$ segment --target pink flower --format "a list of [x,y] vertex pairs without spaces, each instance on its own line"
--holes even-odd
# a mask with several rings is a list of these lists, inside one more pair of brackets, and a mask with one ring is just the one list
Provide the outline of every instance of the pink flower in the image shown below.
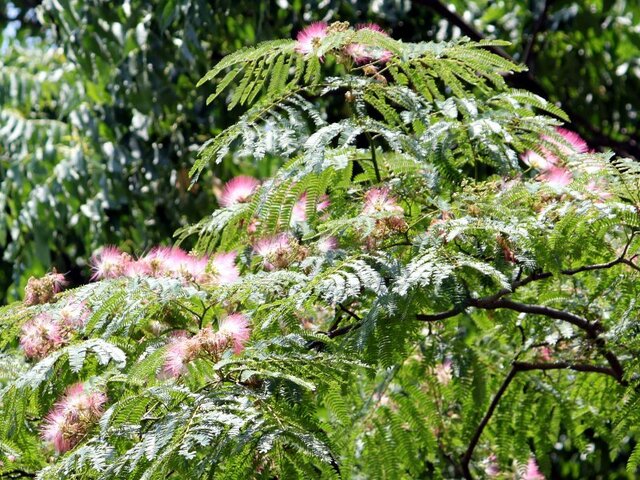
[[324,22],[315,22],[306,27],[298,33],[296,38],[295,51],[300,54],[307,55],[313,53],[319,46],[321,42],[328,34],[328,25]]
[[[541,137],[548,142],[553,144],[557,147],[559,151],[566,155],[572,155],[588,152],[588,147],[585,141],[576,133],[557,126],[556,132],[564,138],[570,144],[568,146],[548,136]],[[546,148],[542,147],[541,154],[531,151],[525,152],[521,157],[524,163],[541,171],[549,169],[558,164],[558,157]]]
[[59,293],[68,283],[65,278],[64,274],[58,273],[54,270],[46,275],[49,279],[52,285],[52,289],[54,293]]
[[373,188],[365,193],[365,200],[363,209],[363,213],[370,215],[373,215],[381,213],[396,213],[403,214],[403,208],[397,204],[397,200],[392,196],[391,196],[388,188]]
[[63,411],[56,411],[54,408],[45,418],[45,423],[42,428],[41,432],[41,436],[44,441],[50,443],[57,453],[63,453],[74,447],[69,436],[65,434],[67,427],[67,418]]
[[64,344],[67,340],[57,321],[52,316],[47,313],[41,313],[28,322],[24,324],[21,330],[20,343],[27,357],[30,358],[41,359]]
[[157,250],[157,259],[162,258],[163,268],[165,273],[173,277],[178,277],[191,274],[193,257],[190,257],[188,253],[177,247],[165,247]]
[[62,326],[70,329],[74,329],[83,326],[91,312],[88,306],[83,302],[79,302],[72,299],[67,304],[58,311],[59,321]]
[[214,283],[222,285],[230,284],[236,282],[240,276],[239,270],[235,263],[237,255],[236,252],[229,252],[227,253],[216,253],[209,261],[209,266],[210,274],[212,275]]
[[330,251],[336,250],[338,247],[338,242],[337,238],[332,236],[327,236],[329,237],[324,237],[319,240],[316,244],[316,248],[322,253],[326,253]]
[[544,171],[540,175],[538,179],[554,187],[564,187],[570,184],[573,180],[571,172],[567,168],[563,167],[552,166]]
[[94,273],[91,279],[108,279],[117,278],[123,276],[127,270],[127,266],[132,260],[129,255],[120,251],[117,247],[112,246],[108,246],[103,248],[100,254],[92,259]]
[[486,458],[485,463],[486,467],[485,468],[485,473],[490,477],[494,477],[500,474],[499,464],[498,466],[497,458],[493,453]]
[[556,132],[562,136],[569,144],[571,146],[567,146],[545,136],[545,138],[557,145],[560,150],[567,155],[586,153],[588,150],[588,146],[585,140],[580,137],[577,133],[557,126]]
[[27,305],[31,305],[47,303],[51,301],[56,293],[60,292],[67,283],[63,274],[58,273],[54,270],[40,278],[30,277],[25,288],[25,294],[24,303]]
[[[304,222],[307,220],[306,215],[306,208],[307,194],[305,191],[295,205],[292,210],[291,219],[291,223]],[[316,205],[316,212],[320,213],[327,209],[330,205],[330,201],[327,195],[322,195]]]
[[450,359],[445,359],[442,363],[436,366],[435,371],[435,375],[437,380],[440,384],[445,385],[449,384],[453,377],[452,362]]
[[524,476],[523,475],[522,480],[545,480],[545,476],[539,471],[539,468],[534,458],[530,456]]
[[586,185],[586,190],[598,196],[600,201],[606,200],[614,196],[610,192],[606,191],[596,180],[592,180]]
[[263,257],[263,265],[266,269],[271,270],[287,266],[291,262],[292,256],[292,251],[291,238],[285,233],[262,239],[255,243],[253,249],[255,253]]
[[[384,64],[390,60],[392,56],[391,52],[387,50],[365,45],[358,43],[350,43],[345,49],[346,53],[351,57],[356,64],[360,65],[375,62],[379,62]],[[382,27],[374,23],[370,23],[366,24],[360,24],[356,26],[357,31],[365,29],[377,32],[385,36],[388,36]]]
[[148,275],[155,277],[161,277],[170,273],[168,266],[173,255],[171,247],[155,247],[146,255],[136,262],[145,266],[143,267],[148,273]]
[[250,336],[251,331],[248,319],[247,317],[239,313],[235,313],[227,316],[220,321],[218,332],[226,337],[231,344],[233,345],[234,353],[238,354],[244,350],[244,347]]
[[142,260],[145,262],[150,273],[155,276],[167,276],[175,278],[180,278],[186,281],[202,281],[205,275],[208,261],[206,257],[197,257],[190,254],[178,247],[160,247],[153,250]]
[[106,395],[100,391],[86,392],[82,383],[78,383],[69,387],[62,398],[55,404],[47,416],[41,430],[41,436],[43,440],[52,445],[57,453],[63,453],[71,449],[80,442],[88,430],[102,416],[107,399]]
[[226,183],[218,200],[222,207],[230,207],[237,204],[247,202],[251,196],[259,186],[260,182],[254,178],[249,176],[239,176],[232,179]]
[[136,261],[131,261],[127,264],[125,268],[124,275],[128,277],[140,277],[147,276],[151,275],[151,267],[149,263],[143,258]]
[[551,348],[547,346],[543,346],[539,348],[539,356],[543,361],[547,361],[547,362],[551,360],[553,352]]
[[173,377],[177,377],[186,372],[186,365],[195,359],[198,353],[199,347],[198,343],[192,337],[188,337],[186,332],[177,332],[169,342],[167,351],[165,355],[165,362],[163,368],[163,372],[169,376]]

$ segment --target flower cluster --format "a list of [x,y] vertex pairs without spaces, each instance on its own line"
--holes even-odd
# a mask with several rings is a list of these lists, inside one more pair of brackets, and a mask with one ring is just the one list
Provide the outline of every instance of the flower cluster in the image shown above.
[[63,453],[71,449],[81,441],[88,431],[98,420],[102,416],[107,398],[105,394],[99,391],[87,392],[81,382],[69,387],[62,398],[55,404],[47,416],[41,430],[41,437],[54,448],[57,453]]
[[27,306],[32,305],[47,303],[51,301],[56,293],[60,292],[67,283],[63,274],[58,273],[54,270],[53,272],[47,273],[44,277],[40,278],[30,277],[25,288],[25,295],[24,302]]
[[227,284],[235,282],[239,277],[239,270],[235,264],[236,252],[219,253],[210,257],[206,256],[199,257],[192,255],[177,247],[157,247],[153,249],[146,255],[136,260],[128,254],[122,252],[114,247],[105,247],[102,252],[93,259],[94,279],[108,279],[124,277],[135,277],[139,276],[180,278],[184,280],[205,284]]
[[[299,32],[296,39],[295,51],[304,55],[308,55],[315,54],[320,46],[323,39],[327,37],[332,31],[342,31],[348,27],[339,22],[335,23],[330,26],[324,22],[316,22],[311,24]],[[360,65],[378,63],[383,65],[391,59],[392,53],[388,50],[373,46],[354,42],[347,45],[342,52],[344,56],[351,59],[355,64]],[[387,36],[387,33],[378,25],[374,23],[356,25],[356,30],[369,30]]]
[[239,176],[232,179],[225,184],[220,195],[219,194],[218,201],[222,207],[230,207],[237,204],[247,202],[259,186],[260,182],[255,178],[248,176]]
[[251,331],[247,317],[238,313],[234,313],[227,316],[220,321],[216,332],[210,327],[203,328],[195,335],[190,337],[184,332],[176,333],[169,343],[165,357],[163,372],[169,377],[178,377],[185,372],[188,364],[200,355],[206,355],[217,361],[225,351],[232,349],[237,354],[242,352],[250,336]]
[[365,246],[370,249],[376,248],[380,240],[384,239],[394,232],[399,232],[405,230],[407,225],[404,219],[404,209],[397,203],[397,199],[391,195],[389,188],[372,188],[365,193],[362,213],[369,216],[376,218],[376,226],[374,230],[365,240]]
[[[378,62],[383,65],[391,59],[392,55],[390,51],[376,47],[369,46],[358,43],[351,43],[345,47],[345,52],[356,64],[360,65]],[[376,32],[385,36],[388,36],[382,27],[374,23],[356,25],[356,30],[368,30]]]
[[39,314],[22,326],[20,340],[20,344],[27,358],[42,359],[50,353],[69,343],[74,333],[84,325],[90,313],[88,306],[83,302],[79,302],[72,299],[61,308],[53,312],[44,312]]
[[[291,215],[291,224],[299,223],[307,221],[306,208],[307,196],[306,192],[302,194],[302,195],[298,201],[294,204]],[[325,211],[330,205],[330,201],[327,195],[322,195],[316,205],[316,212],[321,213]]]
[[[571,171],[564,166],[560,165],[557,155],[548,149],[543,147],[539,153],[532,151],[527,151],[521,156],[524,163],[541,171],[540,180],[541,180],[553,186],[562,187],[569,185],[573,179]],[[559,142],[549,137],[544,136],[544,140],[556,146],[558,151],[566,155],[573,155],[587,152],[588,148],[587,144],[577,133],[561,128],[557,128],[556,132],[565,139],[568,145]]]

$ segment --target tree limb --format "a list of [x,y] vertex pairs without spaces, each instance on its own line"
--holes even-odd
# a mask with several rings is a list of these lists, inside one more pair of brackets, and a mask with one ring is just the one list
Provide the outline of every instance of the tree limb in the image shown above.
[[488,409],[474,432],[464,453],[461,459],[461,468],[466,479],[473,479],[469,466],[474,450],[478,443],[484,430],[488,424],[499,403],[518,372],[538,370],[544,371],[549,370],[571,370],[581,372],[597,373],[607,375],[617,379],[617,375],[612,368],[587,364],[574,364],[567,362],[539,363],[522,362],[513,362],[510,370],[497,391],[490,404]]

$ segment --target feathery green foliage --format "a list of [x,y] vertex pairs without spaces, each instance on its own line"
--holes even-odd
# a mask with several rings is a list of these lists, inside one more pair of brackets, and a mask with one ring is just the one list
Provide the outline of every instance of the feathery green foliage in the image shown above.
[[[55,295],[50,302],[12,305],[0,311],[3,340],[0,440],[3,473],[29,472],[44,478],[475,478],[497,474],[517,478],[537,464],[548,475],[551,451],[574,448],[587,467],[594,461],[594,441],[606,440],[613,456],[628,456],[630,477],[638,467],[638,339],[639,169],[628,161],[584,152],[585,146],[559,126],[566,114],[537,95],[507,87],[502,76],[524,69],[485,49],[500,42],[401,43],[369,27],[357,30],[340,23],[315,27],[315,39],[266,42],[226,57],[201,80],[215,84],[213,99],[244,110],[237,122],[203,145],[191,171],[194,185],[202,171],[240,150],[258,164],[268,153],[281,157],[284,165],[244,197],[238,196],[200,222],[176,232],[180,242],[195,236],[194,257],[159,250],[137,261],[123,254],[97,260],[96,275],[107,279]],[[74,440],[68,448],[60,448],[50,431],[71,384],[106,395],[106,406],[94,407],[102,418],[58,438]],[[54,342],[49,332],[39,333],[51,351],[29,354],[32,322],[65,319],[64,309],[80,302],[86,315]],[[250,325],[251,334],[230,322],[238,312]],[[218,255],[234,250],[236,264],[223,266]],[[339,119],[327,115],[326,105],[342,105]],[[194,273],[188,267],[203,257],[207,265]],[[223,279],[238,268],[239,278]]]

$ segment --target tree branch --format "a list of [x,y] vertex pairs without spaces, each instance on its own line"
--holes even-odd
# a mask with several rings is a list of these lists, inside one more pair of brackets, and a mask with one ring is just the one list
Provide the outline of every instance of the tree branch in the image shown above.
[[450,310],[443,312],[432,314],[416,314],[416,320],[426,322],[433,322],[442,320],[453,317],[463,312],[467,304],[465,303],[464,305],[458,306]]
[[517,368],[513,365],[509,372],[503,381],[499,389],[496,393],[488,409],[474,433],[464,454],[461,459],[461,466],[465,479],[473,479],[469,468],[469,464],[473,454],[473,452],[481,436],[484,429],[487,425],[505,392],[517,373]]
[[544,371],[549,370],[562,370],[566,369],[581,372],[586,372],[603,374],[618,379],[616,374],[612,368],[594,365],[584,364],[574,364],[567,362],[539,363],[520,362],[513,362],[509,372],[503,381],[491,402],[487,411],[479,424],[470,440],[466,450],[461,459],[461,466],[465,479],[473,479],[469,466],[474,450],[478,443],[484,430],[488,424],[499,403],[518,372],[538,370]]
[[530,68],[532,67],[533,59],[533,49],[536,39],[537,34],[540,32],[546,21],[548,10],[553,0],[545,0],[542,11],[533,26],[531,31],[530,38],[524,50],[523,54],[523,58],[522,62]]
[[597,335],[601,328],[598,324],[593,324],[581,317],[572,313],[544,306],[519,303],[512,300],[503,298],[495,300],[482,298],[478,299],[471,299],[468,305],[487,310],[501,309],[501,308],[513,310],[522,313],[534,314],[564,321],[574,325],[591,335]]

